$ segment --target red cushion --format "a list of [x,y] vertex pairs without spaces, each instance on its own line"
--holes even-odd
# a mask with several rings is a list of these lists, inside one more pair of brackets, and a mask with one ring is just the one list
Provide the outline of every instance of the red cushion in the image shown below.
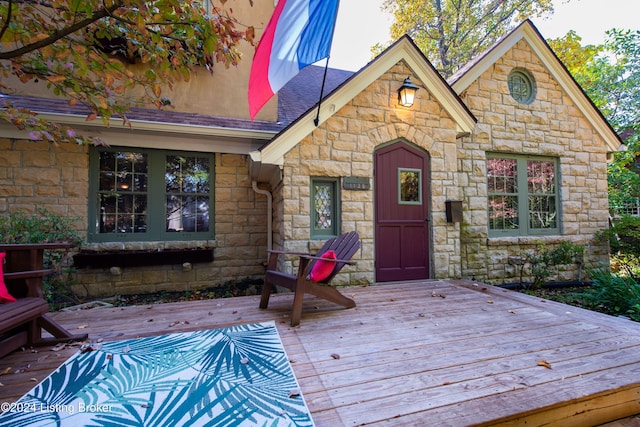
[[4,260],[7,254],[3,252],[0,255],[0,303],[10,302],[14,302],[17,300],[11,295],[10,295],[8,291],[4,282],[4,275],[3,270]]
[[[321,282],[328,278],[334,270],[336,263],[330,261],[316,260],[316,261],[309,275],[309,279],[316,282]],[[332,259],[334,260],[337,259],[335,251],[330,250],[321,255],[321,258]]]

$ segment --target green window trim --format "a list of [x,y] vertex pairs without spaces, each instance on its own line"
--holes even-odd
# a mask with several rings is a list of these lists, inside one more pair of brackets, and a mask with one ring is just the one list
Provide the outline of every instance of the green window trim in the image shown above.
[[340,179],[327,177],[312,177],[310,183],[310,218],[310,230],[311,238],[318,239],[322,239],[332,237],[339,235],[340,225]]
[[535,100],[536,92],[536,87],[534,79],[528,71],[516,68],[511,71],[508,77],[508,86],[511,97],[516,101],[521,104],[527,105],[531,103]]
[[[198,153],[124,147],[91,147],[89,154],[89,174],[88,241],[92,243],[109,242],[166,241],[210,240],[214,238],[214,204],[215,158],[212,153]],[[175,206],[179,202],[179,209],[170,209],[170,201]]]
[[488,215],[489,221],[488,225],[489,237],[512,236],[531,236],[554,235],[560,234],[561,224],[560,212],[559,163],[558,159],[547,157],[495,154],[491,152],[487,157]]
[[422,205],[422,169],[406,168],[398,168],[398,175],[397,179],[398,189],[398,204],[403,205]]

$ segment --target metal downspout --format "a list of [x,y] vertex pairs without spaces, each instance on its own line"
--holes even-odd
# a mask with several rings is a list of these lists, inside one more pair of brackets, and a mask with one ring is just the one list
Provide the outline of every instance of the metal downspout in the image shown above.
[[272,250],[272,196],[270,192],[266,190],[262,190],[258,188],[257,183],[254,179],[252,182],[252,189],[258,194],[266,195],[267,199],[267,250]]

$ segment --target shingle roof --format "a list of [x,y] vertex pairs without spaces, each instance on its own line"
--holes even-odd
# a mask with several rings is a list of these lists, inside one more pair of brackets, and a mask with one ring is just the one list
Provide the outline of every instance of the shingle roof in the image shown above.
[[[277,123],[234,118],[213,116],[191,113],[177,112],[168,110],[133,108],[126,115],[130,121],[141,121],[168,124],[185,125],[234,129],[271,131],[276,132],[284,127]],[[66,100],[3,95],[1,99],[11,102],[15,107],[24,108],[40,113],[86,116],[91,112],[86,105],[69,105]]]
[[[280,90],[278,101],[278,112],[279,120],[285,127],[317,104],[320,98],[320,92],[325,68],[319,66],[311,65],[303,69],[290,81]],[[354,74],[354,72],[329,68],[327,74],[323,93],[324,97]]]

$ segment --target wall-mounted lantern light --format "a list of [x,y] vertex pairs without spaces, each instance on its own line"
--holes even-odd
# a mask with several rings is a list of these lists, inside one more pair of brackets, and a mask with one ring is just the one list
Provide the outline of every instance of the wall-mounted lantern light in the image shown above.
[[404,81],[402,85],[398,90],[398,100],[399,104],[405,107],[410,107],[413,105],[415,98],[415,94],[419,87],[411,82],[410,78],[408,76]]

